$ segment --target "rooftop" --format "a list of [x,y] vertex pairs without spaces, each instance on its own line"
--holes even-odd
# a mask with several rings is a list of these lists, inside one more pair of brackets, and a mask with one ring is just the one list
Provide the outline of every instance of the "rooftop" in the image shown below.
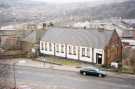
[[48,31],[46,32],[41,40],[42,41],[44,41],[56,43],[66,44],[70,44],[78,46],[83,46],[97,48],[104,48],[111,38],[112,35],[114,31],[103,30],[87,29],[88,30],[80,29],[64,28],[48,28]]

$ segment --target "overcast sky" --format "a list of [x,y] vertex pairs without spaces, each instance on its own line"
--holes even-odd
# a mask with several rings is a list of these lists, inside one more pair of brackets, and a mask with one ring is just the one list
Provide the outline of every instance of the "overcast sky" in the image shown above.
[[84,2],[89,1],[94,2],[92,1],[97,2],[95,1],[100,2],[116,2],[127,1],[125,0],[33,0],[36,1],[42,1],[54,3],[66,3],[79,2]]
[[[66,3],[75,2],[79,2],[92,1],[110,1],[108,0],[33,0],[36,1],[43,1],[56,3]],[[111,1],[112,1],[113,0],[111,0]]]

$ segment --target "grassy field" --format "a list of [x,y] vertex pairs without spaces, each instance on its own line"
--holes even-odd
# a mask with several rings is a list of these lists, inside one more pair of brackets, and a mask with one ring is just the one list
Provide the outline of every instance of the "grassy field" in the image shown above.
[[131,67],[127,66],[123,66],[122,72],[124,73],[128,73],[133,74],[133,71]]
[[47,56],[45,57],[47,62],[56,63],[57,64],[64,65],[77,66],[79,67],[81,63],[80,61],[69,59],[62,58],[58,57],[51,56]]

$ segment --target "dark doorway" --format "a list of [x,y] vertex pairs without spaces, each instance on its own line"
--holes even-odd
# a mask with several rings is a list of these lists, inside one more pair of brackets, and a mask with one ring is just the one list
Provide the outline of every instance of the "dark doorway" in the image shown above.
[[98,64],[102,64],[102,54],[96,53],[96,63]]

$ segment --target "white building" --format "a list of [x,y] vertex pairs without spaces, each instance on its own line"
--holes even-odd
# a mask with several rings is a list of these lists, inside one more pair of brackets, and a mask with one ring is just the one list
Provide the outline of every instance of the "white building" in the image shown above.
[[[113,46],[109,46],[108,45],[109,44],[111,44],[111,39],[116,31],[98,30],[91,30],[77,29],[59,28],[48,28],[48,30],[44,35],[40,42],[40,53],[47,55],[50,55],[62,57],[70,59],[78,60],[88,62],[100,64],[104,64],[108,61],[106,61],[107,57],[106,56],[108,55],[105,55],[107,51],[106,48],[108,46],[108,47],[107,50],[110,47],[115,47],[115,44],[113,44]],[[119,45],[116,43],[116,44],[118,47]],[[115,34],[116,36],[118,35],[116,34]],[[119,40],[120,42],[120,39]]]
[[90,22],[86,21],[84,22],[78,22],[73,24],[73,27],[78,28],[82,28],[87,27],[85,28],[90,28]]
[[135,40],[133,39],[122,39],[122,43],[124,44],[128,44],[128,45],[124,47],[128,47],[135,48]]

